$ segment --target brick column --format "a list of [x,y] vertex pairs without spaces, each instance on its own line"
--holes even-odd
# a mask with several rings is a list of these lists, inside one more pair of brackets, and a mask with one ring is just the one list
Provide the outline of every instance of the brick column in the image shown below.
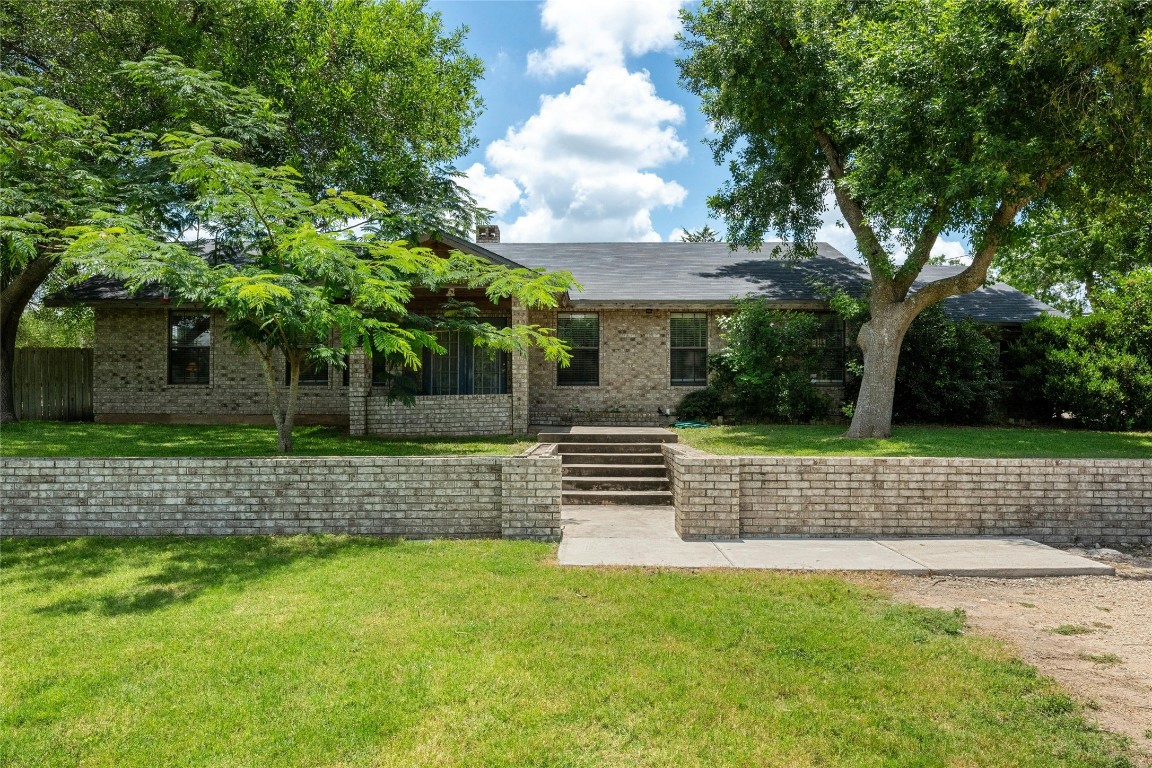
[[738,539],[741,535],[740,488],[741,476],[741,458],[715,455],[677,444],[664,444],[663,449],[669,472],[675,510],[675,523],[677,532],[684,540],[713,540]]
[[562,476],[561,461],[555,445],[536,445],[523,455],[504,459],[501,470],[501,537],[508,539],[524,539],[542,541],[559,541],[561,536],[561,520],[560,515]]
[[365,435],[367,431],[367,402],[371,387],[371,375],[370,362],[363,350],[358,348],[351,352],[348,359],[349,375],[348,405],[349,411],[349,435]]
[[[513,434],[527,434],[529,426],[529,361],[527,353],[513,353],[511,363],[511,391],[513,402],[511,430]],[[528,323],[528,310],[522,307],[517,301],[513,300],[511,315],[511,325],[522,325]]]

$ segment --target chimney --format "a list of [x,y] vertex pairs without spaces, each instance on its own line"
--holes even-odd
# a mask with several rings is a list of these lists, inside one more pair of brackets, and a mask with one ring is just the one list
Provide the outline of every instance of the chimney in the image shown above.
[[477,227],[477,234],[476,243],[500,243],[500,231],[498,226],[492,225],[482,225]]

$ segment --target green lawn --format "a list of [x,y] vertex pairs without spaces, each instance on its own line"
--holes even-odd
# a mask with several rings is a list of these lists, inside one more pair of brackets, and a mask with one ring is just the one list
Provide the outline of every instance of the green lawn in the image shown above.
[[[272,426],[223,425],[104,424],[53,422],[20,422],[0,428],[0,456],[43,457],[108,456],[255,456],[276,455],[276,432]],[[294,453],[298,455],[327,456],[377,455],[388,456],[427,455],[509,455],[521,452],[532,443],[512,436],[491,436],[480,438],[398,438],[350,437],[344,428],[309,426],[294,429]]]
[[942,457],[1000,458],[1021,457],[1046,458],[1152,458],[1152,432],[1118,433],[1036,428],[895,427],[892,438],[884,440],[849,440],[841,437],[847,427],[834,425],[748,425],[677,430],[681,442],[715,454],[773,455],[931,456]]
[[558,568],[552,546],[518,542],[404,542],[332,537],[291,538],[6,540],[3,544],[0,764],[7,766],[422,766],[967,766],[1115,768],[1132,764],[1120,738],[1088,728],[1072,700],[990,640],[964,635],[957,615],[906,606],[835,578],[742,572],[699,572]]

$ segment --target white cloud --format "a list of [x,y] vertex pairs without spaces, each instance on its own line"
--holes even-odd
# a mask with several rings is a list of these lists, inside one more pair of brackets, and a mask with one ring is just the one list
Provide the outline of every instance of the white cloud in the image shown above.
[[[535,51],[529,66],[538,70],[585,69],[584,80],[564,93],[542,96],[537,113],[486,148],[486,164],[469,170],[470,177],[511,181],[523,194],[518,199],[522,216],[499,220],[506,242],[592,241],[660,241],[660,235],[653,229],[651,213],[654,208],[680,205],[688,194],[682,186],[659,175],[654,170],[684,158],[689,151],[675,128],[685,120],[683,107],[658,95],[647,71],[629,71],[625,65],[626,56],[671,46],[679,26],[675,13],[681,3],[671,0],[622,4],[593,2],[580,5],[563,0],[550,0],[542,10],[545,26],[557,33],[557,43],[542,54]],[[511,187],[501,182],[505,200],[511,198]]]
[[500,174],[488,174],[484,165],[480,163],[475,163],[465,171],[466,178],[461,180],[461,184],[473,195],[480,206],[493,210],[498,217],[505,213],[521,199],[522,191],[515,181]]
[[603,66],[623,66],[627,55],[638,56],[650,52],[670,49],[680,28],[678,13],[686,0],[547,0],[542,9],[542,26],[556,34],[556,42],[544,51],[531,51],[528,61],[529,72],[545,75],[566,71],[587,71]]
[[953,241],[949,241],[940,236],[931,250],[931,256],[943,256],[948,263],[956,263],[966,265],[971,264],[971,258],[964,243]]

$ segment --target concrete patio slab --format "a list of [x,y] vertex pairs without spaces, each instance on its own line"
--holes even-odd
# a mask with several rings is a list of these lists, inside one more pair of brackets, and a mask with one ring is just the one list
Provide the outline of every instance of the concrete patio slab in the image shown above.
[[930,569],[874,541],[863,539],[776,539],[772,540],[743,540],[732,542],[716,542],[714,546],[737,568],[796,570],[822,570],[885,571],[913,575],[927,575]]
[[562,508],[563,537],[557,558],[562,565],[585,566],[637,566],[683,568],[732,568],[829,571],[881,571],[913,575],[937,575],[1007,577],[1114,575],[1112,567],[1022,538],[1015,538],[827,539],[752,539],[735,541],[685,542],[675,532],[674,509],[665,506],[567,505]]
[[877,542],[883,546],[928,568],[934,575],[1006,577],[1100,575],[1112,575],[1115,571],[1111,566],[1067,553],[1025,538],[999,537],[995,538],[976,537],[970,538],[884,539]]

